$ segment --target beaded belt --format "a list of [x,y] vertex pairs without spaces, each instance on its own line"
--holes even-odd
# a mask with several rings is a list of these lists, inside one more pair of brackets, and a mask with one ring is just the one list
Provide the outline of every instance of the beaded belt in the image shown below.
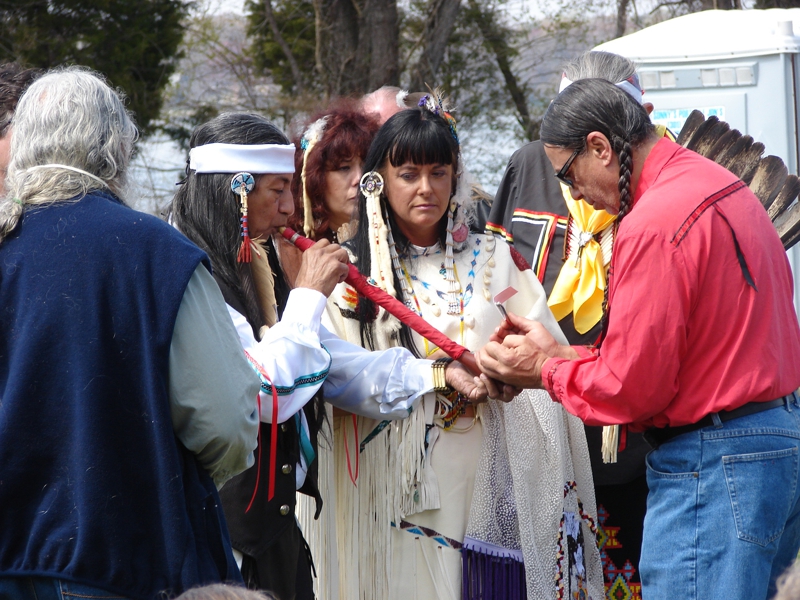
[[[648,443],[655,449],[666,442],[676,437],[714,424],[713,413],[704,417],[696,423],[675,427],[652,428],[644,432],[643,436]],[[738,408],[728,411],[720,411],[716,413],[719,417],[720,421],[725,422],[738,418],[754,414],[784,405],[788,402],[796,401],[797,397],[795,392],[775,400],[764,402],[750,402]]]

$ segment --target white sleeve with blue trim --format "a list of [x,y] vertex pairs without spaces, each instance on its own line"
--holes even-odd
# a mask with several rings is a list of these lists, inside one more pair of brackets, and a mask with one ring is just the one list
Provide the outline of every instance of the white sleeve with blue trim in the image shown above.
[[[319,292],[306,288],[298,288],[291,291],[281,320],[271,328],[259,343],[255,340],[250,326],[245,317],[229,306],[228,310],[232,318],[243,347],[261,366],[270,378],[278,393],[278,423],[285,422],[301,409],[313,396],[322,384],[330,369],[331,358],[328,352],[320,343],[320,319],[326,304],[326,297]],[[261,421],[272,423],[272,392],[270,383],[262,380],[261,403]]]
[[381,351],[369,351],[339,338],[322,326],[320,332],[321,341],[334,359],[324,386],[325,400],[338,407],[356,414],[379,420],[404,418],[408,416],[418,398],[433,389],[431,360],[417,359],[404,347],[396,347]]

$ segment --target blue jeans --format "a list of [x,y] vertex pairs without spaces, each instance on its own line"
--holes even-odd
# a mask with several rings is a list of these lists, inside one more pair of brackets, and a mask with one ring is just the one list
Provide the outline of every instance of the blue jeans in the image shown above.
[[0,600],[125,600],[122,596],[94,587],[65,580],[45,577],[0,577]]
[[796,397],[785,405],[722,423],[715,417],[715,424],[674,438],[655,449],[647,457],[647,480],[649,488],[640,566],[643,600],[699,600],[722,599],[763,600],[774,595],[774,580],[792,561],[800,548],[800,407]]

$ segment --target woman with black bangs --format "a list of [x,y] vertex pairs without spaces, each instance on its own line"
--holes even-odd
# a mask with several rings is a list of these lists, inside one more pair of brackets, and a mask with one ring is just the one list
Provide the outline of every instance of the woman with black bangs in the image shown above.
[[[323,506],[316,483],[317,445],[325,419],[322,399],[345,410],[387,418],[405,418],[420,395],[434,386],[431,362],[414,358],[406,349],[396,348],[380,353],[365,352],[363,348],[340,341],[319,323],[333,285],[345,277],[347,256],[339,246],[322,239],[304,253],[292,277],[294,286],[291,290],[285,278],[285,266],[278,263],[271,236],[286,223],[295,208],[290,188],[294,173],[295,148],[278,128],[258,114],[223,113],[193,131],[186,176],[171,205],[171,220],[175,226],[207,253],[242,347],[261,378],[261,433],[256,464],[228,482],[220,494],[234,552],[248,587],[271,591],[283,600],[313,600],[312,561],[294,515],[297,495],[305,495],[313,506]],[[465,369],[453,364],[444,377],[476,399],[487,393]]]
[[[313,548],[326,569],[336,569],[334,555],[338,553],[340,598],[557,598],[556,594],[583,591],[596,598],[602,597],[602,576],[597,548],[587,526],[594,517],[594,502],[588,456],[582,424],[540,392],[525,392],[509,403],[493,400],[477,406],[445,385],[428,394],[401,424],[347,416],[335,419],[332,482],[336,489],[336,534],[326,548]],[[543,288],[528,267],[502,240],[468,231],[475,210],[466,186],[460,186],[460,154],[455,122],[435,92],[424,97],[419,108],[402,111],[383,124],[369,150],[360,187],[358,219],[354,237],[344,244],[360,272],[453,339],[471,350],[482,346],[503,319],[494,302],[496,296],[506,291],[505,307],[543,323],[555,337],[564,338],[547,306]],[[326,316],[333,331],[344,339],[373,350],[404,346],[420,357],[447,364],[442,351],[342,283],[330,295]],[[560,588],[552,582],[555,571],[560,575]],[[315,543],[326,544],[323,535]]]

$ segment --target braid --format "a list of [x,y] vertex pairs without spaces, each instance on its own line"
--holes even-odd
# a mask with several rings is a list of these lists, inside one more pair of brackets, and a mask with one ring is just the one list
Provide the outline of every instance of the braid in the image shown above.
[[604,294],[602,306],[602,315],[600,323],[601,328],[601,332],[595,347],[599,348],[604,340],[608,329],[608,300],[610,280],[610,270],[606,278],[606,285],[604,290]]
[[631,175],[633,167],[632,148],[630,142],[624,139],[615,136],[612,140],[613,147],[618,156],[620,173],[619,183],[620,205],[617,221],[618,223],[630,210],[632,201],[631,194]]
[[[602,308],[602,315],[600,323],[601,327],[601,332],[596,347],[600,347],[606,336],[609,319],[609,292],[611,279],[612,277],[613,265],[611,265],[606,276]],[[619,219],[616,219],[611,226],[613,228],[612,239],[612,253],[613,251],[613,245],[616,241],[616,238],[619,225]]]
[[[620,206],[617,218],[612,226],[614,230],[612,242],[612,253],[618,226],[623,217],[630,211],[632,199],[630,193],[631,181],[631,173],[633,168],[632,149],[630,142],[615,135],[611,139],[612,148],[618,156],[620,172],[619,184]],[[608,300],[611,277],[611,269],[609,269],[606,279],[602,309],[600,345],[604,339],[608,326]]]

